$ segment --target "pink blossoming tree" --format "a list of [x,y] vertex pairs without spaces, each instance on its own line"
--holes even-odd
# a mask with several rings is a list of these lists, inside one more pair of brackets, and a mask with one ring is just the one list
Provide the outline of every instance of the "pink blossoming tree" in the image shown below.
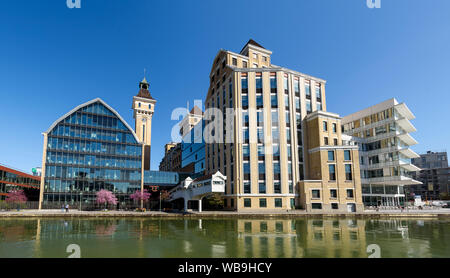
[[6,197],[6,202],[11,203],[23,203],[27,202],[27,198],[23,190],[13,190],[9,192],[7,198]]
[[135,201],[140,201],[147,202],[149,199],[151,195],[151,193],[149,193],[147,189],[143,189],[145,190],[142,192],[140,190],[134,191],[136,192],[130,195],[130,199],[134,200]]
[[117,204],[117,199],[114,194],[110,191],[102,189],[96,194],[97,197],[96,202],[99,204],[103,204],[105,205],[105,209],[108,204],[115,205]]
[[25,203],[26,201],[27,203],[27,198],[23,190],[13,190],[9,192],[7,197],[5,201],[8,203],[15,204],[19,205],[18,206],[18,210],[20,209],[20,205]]

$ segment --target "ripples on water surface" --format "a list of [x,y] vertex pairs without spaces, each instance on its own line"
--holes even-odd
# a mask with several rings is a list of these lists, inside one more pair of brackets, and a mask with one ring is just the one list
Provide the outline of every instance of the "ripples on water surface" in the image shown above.
[[382,257],[450,257],[450,220],[437,220],[397,219],[387,220],[355,219],[282,219],[278,220],[268,219],[264,220],[246,219],[195,219],[189,220],[129,218],[116,219],[16,219],[0,220],[0,257],[69,257],[66,251],[67,245],[74,244],[80,245],[81,257],[132,257],[153,258],[158,257],[177,258],[190,257],[194,258],[203,257],[299,258],[306,257],[368,257],[367,246],[376,243],[380,248]]

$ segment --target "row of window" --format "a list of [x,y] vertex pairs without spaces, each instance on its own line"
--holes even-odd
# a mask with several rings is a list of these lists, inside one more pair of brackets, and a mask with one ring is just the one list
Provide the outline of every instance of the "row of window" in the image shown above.
[[141,160],[128,158],[107,156],[99,155],[89,155],[73,153],[55,152],[48,152],[47,157],[47,163],[50,164],[75,165],[83,165],[93,167],[101,167],[120,168],[124,168],[141,169]]
[[[314,199],[320,199],[321,197],[321,190],[319,189],[315,189],[311,190],[311,198]],[[339,198],[338,197],[338,190],[336,189],[330,189],[330,198],[335,199]],[[354,198],[354,190],[352,189],[347,189],[346,192],[346,198]]]
[[392,118],[397,115],[395,108],[389,108],[389,109],[367,116],[361,119],[359,119],[344,125],[344,131],[346,132],[355,129],[381,121],[387,119]]
[[28,177],[24,177],[14,173],[9,172],[2,170],[0,170],[0,181],[4,181],[13,183],[26,185],[31,186],[38,186],[40,185],[40,181]]
[[79,152],[90,153],[115,155],[132,156],[141,156],[142,152],[141,146],[130,145],[101,142],[86,140],[62,138],[50,137],[48,140],[48,144],[47,146],[48,150],[62,150],[70,152]]
[[[349,150],[344,150],[344,160],[346,161],[350,161],[352,160],[351,155],[351,151]],[[328,150],[328,160],[329,162],[334,161],[335,161],[335,152],[334,150],[330,150],[329,152]]]
[[141,170],[121,170],[115,169],[93,168],[78,167],[62,166],[46,166],[46,179],[80,179],[87,180],[91,179],[106,180],[129,181],[141,181]]
[[[90,193],[94,193],[104,189],[115,193],[130,194],[141,188],[138,182],[101,181],[84,181],[62,180],[46,180],[45,187],[45,193],[76,193],[72,195],[78,195],[81,193],[88,195]],[[69,197],[72,194],[68,194]]]
[[[273,191],[271,191],[275,194],[283,194],[282,190],[281,183],[279,180],[277,180],[273,182]],[[267,192],[267,187],[266,182],[262,181],[258,181],[258,193],[261,194],[266,194]],[[250,181],[245,181],[243,182],[244,194],[252,194],[251,183]],[[294,189],[292,180],[291,179],[288,183],[289,187],[289,194],[293,194],[294,193]]]
[[[274,207],[277,208],[282,208],[283,205],[282,198],[275,198],[273,199],[274,203]],[[267,199],[265,198],[259,198],[259,208],[267,208]],[[252,199],[250,198],[244,198],[244,207],[247,208],[251,208],[252,206]],[[293,198],[292,200],[294,200]]]
[[[352,164],[345,164],[345,175],[346,181],[351,181],[353,180],[352,169]],[[334,164],[330,164],[328,165],[329,169],[329,181],[336,181],[336,165]]]
[[130,132],[122,131],[105,130],[97,128],[92,128],[81,126],[72,126],[61,124],[56,127],[53,130],[50,134],[50,136],[68,137],[75,138],[87,139],[99,141],[105,141],[119,143],[138,144],[135,138]]

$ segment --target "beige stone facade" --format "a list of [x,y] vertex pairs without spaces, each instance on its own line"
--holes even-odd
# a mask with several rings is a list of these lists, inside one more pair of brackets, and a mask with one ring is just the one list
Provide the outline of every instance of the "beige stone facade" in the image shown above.
[[[326,111],[325,80],[271,64],[271,52],[250,39],[239,54],[221,49],[214,60],[210,76],[210,85],[205,103],[205,138],[209,136],[216,139],[206,143],[206,174],[219,171],[227,176],[225,199],[225,208],[231,210],[258,209],[289,209],[302,207],[301,199],[300,182],[305,180],[306,173],[311,173],[310,167],[320,167],[318,179],[322,180],[323,172],[327,177],[328,167],[321,157],[327,150],[320,150],[310,155],[305,151],[323,146],[323,140],[311,143],[311,148],[306,148],[309,131],[305,121],[308,115],[317,111]],[[348,182],[341,180],[337,183],[345,193],[347,188],[355,188],[353,200],[339,199],[339,202],[353,201],[358,208],[360,203],[358,195],[359,180]],[[208,129],[208,124],[214,122],[218,116],[224,119],[223,126]],[[332,144],[334,138],[340,139],[340,123],[336,135],[331,134],[329,139]],[[353,173],[359,173],[358,161],[351,162]],[[336,156],[340,158],[343,152],[337,145]],[[344,172],[343,165],[337,165],[337,170]],[[353,158],[355,152],[355,147],[349,147]],[[217,108],[220,112],[208,112],[211,108]]]
[[306,178],[298,184],[299,193],[300,207],[309,211],[314,211],[319,210],[327,212],[354,212],[363,210],[361,188],[358,147],[355,145],[344,145],[342,140],[341,127],[341,118],[336,114],[320,111],[307,115],[306,122],[307,146],[306,159],[309,166],[306,172]]

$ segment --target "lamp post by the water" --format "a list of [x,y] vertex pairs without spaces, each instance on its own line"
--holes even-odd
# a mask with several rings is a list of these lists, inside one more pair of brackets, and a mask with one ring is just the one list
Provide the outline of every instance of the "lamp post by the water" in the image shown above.
[[80,212],[82,209],[82,197],[83,193],[81,191],[80,193]]
[[159,199],[160,203],[159,206],[159,210],[161,213],[161,196],[162,190],[160,189]]

